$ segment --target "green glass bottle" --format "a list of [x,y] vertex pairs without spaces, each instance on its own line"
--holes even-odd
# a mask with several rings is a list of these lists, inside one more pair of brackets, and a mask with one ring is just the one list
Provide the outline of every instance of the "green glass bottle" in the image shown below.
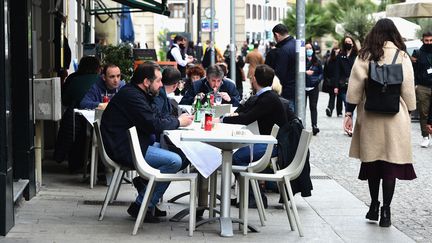
[[195,108],[194,106],[195,111],[194,122],[201,122],[202,113],[201,110],[202,105],[201,104],[201,100],[199,96],[196,97]]

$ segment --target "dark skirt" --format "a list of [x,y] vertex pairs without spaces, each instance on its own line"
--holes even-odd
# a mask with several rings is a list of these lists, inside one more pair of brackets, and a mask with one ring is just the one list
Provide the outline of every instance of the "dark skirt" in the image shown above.
[[416,178],[416,174],[412,165],[413,164],[397,164],[391,163],[384,161],[376,161],[374,162],[363,162],[362,161],[358,179],[362,180],[375,179],[381,179],[390,180],[394,179],[405,180],[411,180]]

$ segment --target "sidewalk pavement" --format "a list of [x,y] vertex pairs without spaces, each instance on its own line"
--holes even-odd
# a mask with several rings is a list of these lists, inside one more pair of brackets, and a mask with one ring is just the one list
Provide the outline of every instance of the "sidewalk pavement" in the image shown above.
[[[259,233],[249,233],[246,237],[238,230],[238,226],[234,223],[234,237],[228,238],[219,237],[219,227],[218,223],[204,225],[196,229],[193,237],[189,237],[186,228],[188,224],[188,216],[180,222],[171,222],[167,219],[188,205],[188,197],[182,198],[176,203],[166,203],[168,199],[188,188],[187,183],[176,182],[171,184],[164,197],[164,203],[159,207],[168,211],[168,216],[165,221],[158,224],[145,224],[139,230],[136,236],[131,235],[134,221],[126,212],[130,202],[134,200],[136,192],[131,185],[125,184],[121,187],[118,199],[113,205],[109,205],[103,221],[98,221],[98,214],[107,189],[105,185],[98,185],[93,189],[89,189],[89,182],[82,182],[82,175],[68,175],[65,163],[57,164],[51,161],[44,161],[44,185],[36,197],[29,201],[22,201],[16,209],[16,220],[15,225],[6,237],[0,238],[0,242],[158,242],[294,242],[412,242],[414,241],[394,227],[386,228],[379,227],[377,223],[368,222],[364,217],[368,209],[367,206],[313,165],[311,174],[314,188],[311,197],[303,198],[298,194],[295,196],[304,233],[304,237],[300,238],[297,231],[291,231],[285,210],[278,205],[279,194],[268,193],[269,204],[266,225],[261,227],[256,209],[249,209],[249,222],[259,228]],[[232,216],[238,216],[238,209],[231,206],[231,212]]]

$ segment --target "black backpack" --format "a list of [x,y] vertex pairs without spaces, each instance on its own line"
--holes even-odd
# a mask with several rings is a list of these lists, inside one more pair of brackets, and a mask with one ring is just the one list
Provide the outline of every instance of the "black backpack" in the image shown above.
[[366,101],[364,107],[366,111],[379,113],[394,114],[399,113],[399,106],[402,82],[403,80],[403,75],[402,64],[395,64],[399,51],[397,49],[391,64],[386,64],[380,65],[373,61],[370,61],[369,68],[368,79],[366,83]]

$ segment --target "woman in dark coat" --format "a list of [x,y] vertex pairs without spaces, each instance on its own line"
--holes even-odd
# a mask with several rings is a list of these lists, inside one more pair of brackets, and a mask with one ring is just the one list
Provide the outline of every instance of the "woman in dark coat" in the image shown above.
[[325,64],[324,69],[324,79],[323,84],[322,91],[329,94],[329,100],[328,105],[326,109],[326,114],[328,117],[332,117],[332,113],[335,107],[335,99],[336,101],[336,112],[338,116],[342,114],[342,100],[341,96],[334,92],[336,87],[337,89],[336,71],[338,71],[337,66],[337,56],[340,50],[338,47],[334,47],[331,51],[330,55]]

